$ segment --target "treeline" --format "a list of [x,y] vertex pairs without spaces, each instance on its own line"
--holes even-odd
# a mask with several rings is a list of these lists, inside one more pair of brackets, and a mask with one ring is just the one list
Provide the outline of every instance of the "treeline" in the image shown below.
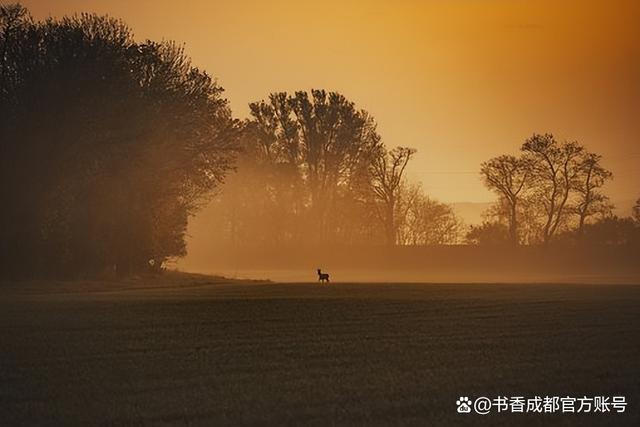
[[233,118],[221,87],[205,72],[193,66],[182,48],[170,42],[136,41],[130,29],[119,20],[88,14],[36,22],[21,5],[0,6],[0,169],[2,208],[0,212],[0,257],[3,275],[77,276],[103,274],[127,274],[160,268],[167,260],[185,255],[187,219],[208,203],[207,220],[215,245],[274,247],[304,245],[448,245],[467,242],[474,244],[547,244],[557,241],[594,241],[617,244],[637,241],[640,206],[636,206],[635,219],[612,217],[611,204],[601,188],[613,175],[601,165],[601,158],[575,142],[558,142],[550,135],[535,135],[522,145],[522,156],[501,156],[483,163],[481,171],[486,184],[500,199],[481,226],[466,228],[450,206],[432,199],[406,177],[406,170],[416,151],[410,147],[385,147],[372,116],[338,93],[318,90],[271,94],[267,99],[250,104],[250,117],[242,122]]
[[459,224],[450,208],[427,197],[418,186],[408,184],[403,173],[415,150],[404,148],[387,149],[381,141],[374,119],[340,94],[321,91],[273,94],[269,100],[252,104],[250,120],[234,120],[221,87],[207,73],[193,66],[182,48],[170,42],[136,41],[130,29],[120,20],[88,14],[36,22],[22,5],[0,6],[0,167],[3,207],[0,211],[0,253],[3,276],[89,276],[99,274],[128,274],[160,268],[167,260],[186,255],[185,238],[188,218],[208,203],[232,167],[237,169],[213,201],[212,220],[216,221],[215,238],[220,244],[249,242],[288,243],[371,242],[393,244],[455,243]]
[[407,147],[386,148],[376,130],[374,119],[339,94],[318,90],[310,92],[273,93],[268,100],[251,104],[251,117],[243,123],[242,147],[237,171],[231,175],[207,217],[217,246],[286,246],[322,244],[359,245],[441,245],[460,244],[504,246],[509,245],[640,245],[640,198],[630,217],[620,218],[614,215],[614,206],[603,192],[603,186],[614,177],[602,164],[602,157],[575,141],[559,141],[551,134],[535,134],[522,144],[520,156],[502,155],[482,163],[480,173],[485,185],[499,196],[497,202],[484,214],[485,220],[481,225],[465,226],[450,206],[429,198],[419,186],[405,179],[405,170],[416,151]]
[[415,153],[414,149],[405,147],[387,148],[377,132],[374,119],[339,93],[314,90],[310,92],[272,93],[268,99],[250,104],[251,117],[244,122],[237,171],[231,175],[206,217],[217,245],[263,245],[268,246],[326,244],[401,244],[420,245],[456,243],[461,235],[461,223],[450,206],[429,198],[420,187],[406,180],[406,167]]
[[221,94],[223,89],[206,73],[194,67],[181,48],[169,42],[135,42],[129,28],[120,21],[105,17],[85,15],[35,22],[21,5],[0,6],[0,171],[2,207],[0,211],[0,255],[3,276],[31,275],[60,276],[96,275],[106,272],[125,274],[159,267],[166,259],[186,254],[184,237],[188,218],[200,205],[204,196],[222,181],[233,160],[239,128]]
[[486,219],[483,225],[472,227],[466,236],[469,242],[483,245],[509,244],[513,245],[528,244],[543,244],[640,245],[640,199],[636,202],[631,217],[619,218],[613,215],[614,206],[602,190],[607,181],[612,180],[613,174],[602,165],[602,157],[575,141],[559,141],[551,134],[535,134],[522,144],[520,156],[504,155],[490,159],[481,165],[481,174],[486,186],[498,195],[498,201],[485,215]]

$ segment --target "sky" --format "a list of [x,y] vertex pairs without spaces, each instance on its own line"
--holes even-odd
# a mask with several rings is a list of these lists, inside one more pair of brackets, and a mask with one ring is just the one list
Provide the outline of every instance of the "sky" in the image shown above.
[[640,0],[587,1],[519,0],[380,1],[376,0],[309,1],[191,0],[26,0],[21,2],[38,19],[82,12],[93,12],[121,18],[133,29],[137,39],[174,40],[184,44],[195,65],[210,72],[224,88],[234,114],[241,119],[248,115],[248,103],[266,98],[270,92],[321,88],[338,91],[375,116],[381,134],[387,146],[412,146],[419,151],[409,170],[410,177],[421,182],[427,193],[445,202],[486,202],[495,199],[478,178],[480,162],[504,153],[516,154],[523,141],[533,133],[552,133],[561,139],[577,140],[604,157],[604,165],[613,171],[615,177],[606,190],[614,201],[640,198],[640,86]]

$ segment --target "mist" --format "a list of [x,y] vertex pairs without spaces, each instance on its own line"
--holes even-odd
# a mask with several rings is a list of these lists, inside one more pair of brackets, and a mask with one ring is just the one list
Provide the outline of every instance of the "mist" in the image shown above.
[[[500,155],[479,164],[478,175],[498,199],[482,213],[482,223],[466,224],[456,213],[455,207],[435,200],[404,174],[416,151],[407,147],[386,148],[370,116],[338,93],[317,92],[273,93],[268,100],[251,104],[254,117],[244,122],[237,166],[202,211],[191,219],[188,232],[188,256],[174,265],[180,269],[240,278],[256,278],[280,281],[314,281],[317,269],[331,272],[334,279],[344,282],[401,282],[634,283],[640,274],[637,251],[640,246],[640,203],[636,203],[627,216],[616,216],[616,207],[603,190],[613,178],[604,158],[576,141],[559,140],[551,134],[535,134],[521,143],[520,156]],[[359,119],[350,123],[340,116],[346,110]],[[335,151],[336,144],[348,141],[348,149]]]

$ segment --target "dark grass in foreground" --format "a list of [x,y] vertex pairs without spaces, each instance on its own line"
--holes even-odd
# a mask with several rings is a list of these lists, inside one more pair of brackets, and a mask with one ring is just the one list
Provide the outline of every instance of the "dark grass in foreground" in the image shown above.
[[[172,277],[149,282],[99,283],[4,284],[0,291],[0,418],[2,425],[63,424],[364,424],[480,424],[637,425],[640,411],[640,287],[591,285],[502,285],[338,284],[327,286],[308,284],[230,283],[198,276]],[[461,395],[475,397],[555,395],[560,396],[625,395],[629,404],[626,414],[484,416],[456,414],[455,400]]]

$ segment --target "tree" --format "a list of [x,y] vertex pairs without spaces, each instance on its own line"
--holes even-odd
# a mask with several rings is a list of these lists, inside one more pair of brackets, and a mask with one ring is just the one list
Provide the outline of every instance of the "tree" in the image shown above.
[[602,193],[601,189],[608,180],[612,178],[612,174],[601,165],[602,156],[588,151],[577,142],[559,142],[550,134],[535,134],[521,146],[522,155],[518,157],[505,155],[497,157],[483,163],[481,167],[481,173],[486,186],[498,194],[499,199],[488,212],[489,221],[504,224],[509,228],[510,242],[528,244],[541,242],[546,245],[561,233],[568,237],[574,225],[579,235],[591,218],[610,214],[612,207],[607,196]]
[[580,159],[585,149],[576,142],[568,142],[560,143],[550,134],[535,134],[522,145],[522,150],[532,167],[532,180],[533,190],[531,196],[542,205],[545,216],[542,228],[542,242],[547,245],[561,227],[566,224],[572,209],[568,205],[570,193],[575,189],[576,178],[579,174],[581,169]]
[[[391,150],[381,149],[371,165],[371,188],[376,202],[375,206],[378,217],[383,225],[385,233],[385,237],[387,245],[394,245],[397,243],[399,224],[398,217],[404,215],[405,211],[398,213],[398,207],[400,206],[401,200],[403,181],[403,177],[406,167],[416,150],[408,147],[397,147]],[[406,203],[406,210],[410,204]]]
[[417,193],[409,198],[409,207],[407,215],[400,229],[400,243],[407,245],[441,245],[454,244],[458,243],[462,225],[461,221],[456,215],[451,206],[432,199],[425,195],[418,186]]
[[634,218],[636,222],[640,223],[640,198],[636,200],[635,204],[632,209],[633,218]]
[[170,42],[135,42],[128,27],[119,20],[87,14],[35,23],[22,8],[3,5],[0,9],[0,136],[0,179],[17,185],[3,186],[1,196],[5,204],[0,216],[2,223],[13,225],[0,230],[0,257],[17,274],[67,275],[92,274],[113,270],[125,274],[148,269],[150,262],[159,267],[167,258],[184,255],[187,218],[199,208],[206,195],[222,181],[233,160],[236,148],[237,127],[220,88],[210,76],[194,67],[182,49]]
[[377,133],[375,121],[366,111],[356,109],[355,104],[336,92],[327,92],[323,90],[312,90],[310,94],[301,90],[292,95],[283,92],[270,94],[268,101],[262,101],[250,104],[252,124],[256,127],[259,137],[258,141],[270,163],[288,165],[291,175],[291,181],[298,191],[295,201],[299,203],[294,210],[300,212],[305,211],[312,222],[313,240],[324,241],[335,237],[335,218],[331,213],[340,201],[348,200],[357,182],[365,181],[371,159],[381,146],[380,137]]
[[275,142],[251,121],[246,121],[242,129],[240,140],[240,154],[236,163],[236,170],[229,174],[224,185],[205,212],[208,224],[207,229],[199,233],[211,233],[211,239],[222,241],[227,245],[237,246],[246,244],[275,246],[301,242],[305,231],[301,212],[307,211],[305,205],[306,200],[302,175],[297,165],[285,157]]
[[518,225],[518,209],[521,201],[522,195],[527,189],[526,187],[531,176],[531,163],[525,159],[507,155],[503,155],[484,162],[481,166],[481,174],[486,186],[498,194],[500,198],[504,200],[508,210],[508,224],[510,240],[513,245],[519,244]]
[[574,188],[578,196],[575,211],[578,216],[578,227],[577,231],[580,236],[583,233],[585,222],[591,217],[598,214],[603,215],[610,214],[612,207],[609,198],[599,191],[607,181],[612,178],[612,173],[600,165],[602,157],[594,153],[584,152],[582,157],[579,162],[578,167],[579,172],[575,180]]

